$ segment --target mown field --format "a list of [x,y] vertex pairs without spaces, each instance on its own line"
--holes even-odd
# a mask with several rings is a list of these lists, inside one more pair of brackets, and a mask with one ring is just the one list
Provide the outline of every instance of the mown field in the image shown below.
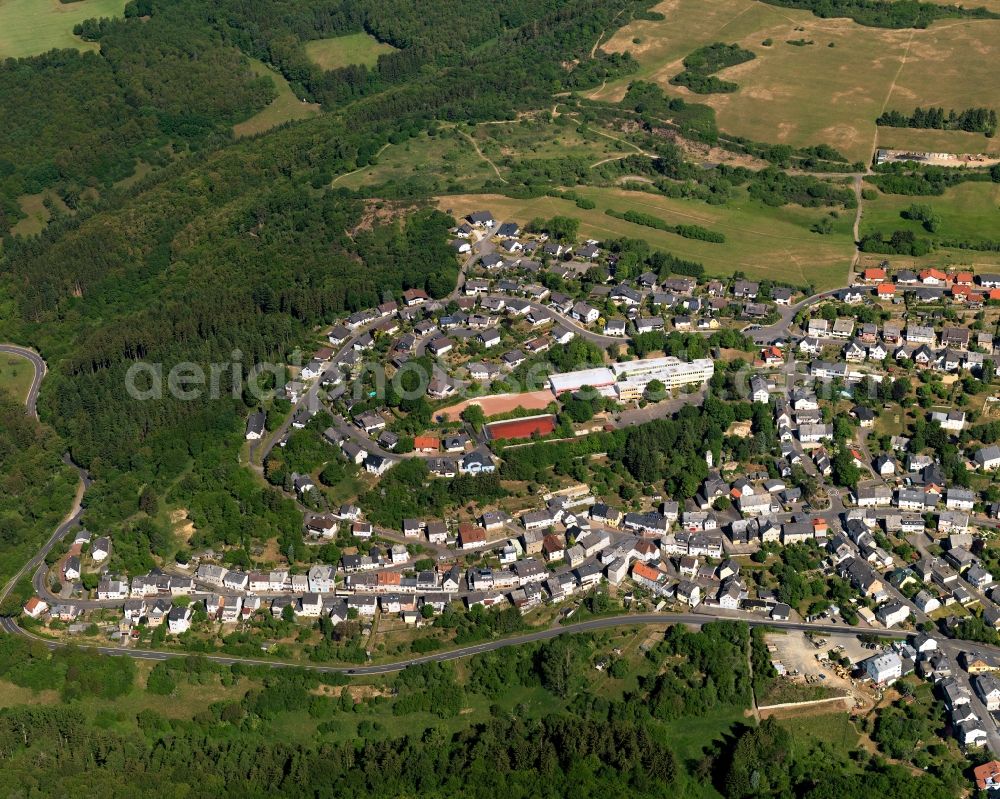
[[55,48],[97,49],[97,44],[85,42],[72,34],[73,26],[84,19],[121,16],[126,0],[85,0],[64,4],[56,0],[0,0],[0,58],[18,58],[42,53]]
[[271,77],[278,94],[269,105],[247,120],[234,125],[233,132],[237,138],[258,134],[288,122],[307,118],[319,113],[319,105],[314,103],[304,103],[295,95],[285,77],[256,59],[250,59],[251,68],[256,74]]
[[396,50],[391,45],[380,42],[365,32],[343,36],[314,40],[306,43],[305,48],[307,56],[324,70],[331,70],[351,65],[361,65],[374,66],[379,56]]
[[[781,8],[750,0],[719,0],[708,5],[692,0],[666,0],[654,8],[667,16],[663,21],[638,21],[628,24],[601,46],[609,52],[631,51],[642,65],[636,77],[657,82],[669,92],[714,106],[720,129],[762,141],[804,145],[827,143],[854,160],[868,161],[876,142],[875,118],[886,108],[910,111],[918,104],[962,108],[973,105],[1000,107],[1000,82],[995,79],[995,65],[1000,57],[1000,21],[942,21],[925,30],[890,30],[861,26],[848,19],[820,19],[809,12]],[[741,86],[734,94],[697,95],[668,83],[682,69],[682,59],[696,48],[717,41],[739,44],[757,54],[754,60],[720,71],[719,76]],[[607,84],[591,95],[594,99],[616,100],[621,98],[631,78]],[[966,151],[999,151],[1000,141],[977,136],[962,140]],[[940,132],[931,132],[926,145],[915,130],[909,146],[930,148]],[[877,141],[902,140],[882,128]],[[813,41],[812,45],[792,46],[788,41]]]
[[[752,276],[803,285],[812,282],[818,290],[843,285],[854,252],[850,229],[853,221],[852,212],[842,212],[833,233],[826,235],[813,234],[808,227],[824,215],[824,211],[791,206],[774,209],[746,199],[720,207],[620,189],[581,187],[575,191],[597,203],[594,210],[582,210],[572,201],[551,197],[523,200],[494,195],[451,195],[438,198],[438,206],[459,216],[480,208],[489,209],[498,218],[516,220],[525,223],[536,217],[564,215],[581,219],[581,235],[602,239],[627,236],[646,239],[655,248],[668,251],[680,257],[701,262],[710,274],[723,276],[740,270]],[[609,208],[618,211],[634,210],[653,215],[672,224],[697,224],[725,234],[726,242],[721,244],[698,241],[608,216],[604,210]]]

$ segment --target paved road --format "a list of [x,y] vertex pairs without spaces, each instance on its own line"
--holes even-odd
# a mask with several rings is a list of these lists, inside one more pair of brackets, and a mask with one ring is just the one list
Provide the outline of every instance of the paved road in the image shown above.
[[[84,492],[90,483],[87,473],[76,466],[79,474],[80,481],[74,502],[68,514],[35,556],[21,567],[0,590],[0,605],[7,598],[16,583],[26,574],[42,565],[46,555],[79,521],[82,511],[81,505]],[[0,344],[0,351],[20,355],[28,359],[34,368],[34,374],[26,400],[27,411],[37,418],[37,398],[41,381],[47,371],[47,366],[39,354],[33,350],[16,345]],[[75,466],[66,455],[64,461]]]
[[0,344],[0,353],[8,353],[22,356],[31,362],[34,368],[34,374],[26,400],[26,406],[29,413],[37,419],[37,398],[42,379],[48,370],[44,361],[36,351],[22,346],[9,344]]
[[[684,624],[699,627],[712,621],[727,620],[742,620],[753,626],[763,626],[786,630],[833,634],[856,633],[853,629],[845,626],[808,624],[800,622],[779,622],[761,618],[745,617],[734,614],[718,616],[694,612],[690,613],[638,614],[605,617],[569,625],[556,626],[513,637],[494,640],[390,663],[360,666],[323,666],[262,659],[207,655],[207,659],[224,665],[251,664],[278,668],[293,667],[325,673],[339,673],[362,676],[393,673],[421,663],[450,661],[482,653],[554,638],[564,634],[582,633],[623,626]],[[190,655],[185,652],[141,650],[115,647],[94,647],[94,651],[107,655],[126,656],[142,660],[160,661]],[[43,643],[51,649],[69,645],[40,637],[19,627],[13,618],[0,618],[0,625],[6,632],[22,635]],[[884,631],[878,634],[886,638],[906,638],[906,632]]]

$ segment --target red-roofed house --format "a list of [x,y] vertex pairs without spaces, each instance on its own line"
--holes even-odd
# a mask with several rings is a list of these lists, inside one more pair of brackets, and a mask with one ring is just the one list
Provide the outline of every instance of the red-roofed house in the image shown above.
[[876,288],[876,295],[879,297],[893,297],[896,293],[896,286],[892,283],[882,282]]
[[487,542],[487,535],[485,529],[466,522],[459,523],[458,538],[459,546],[463,549],[470,549],[485,546]]
[[407,306],[411,306],[425,302],[430,298],[423,289],[415,289],[409,289],[403,292],[403,298]]
[[919,279],[926,285],[941,285],[947,281],[947,276],[943,271],[931,268],[923,270],[919,274]]
[[953,280],[955,284],[969,286],[973,285],[974,280],[974,276],[972,272],[964,272],[959,272],[954,275]]
[[556,534],[549,534],[544,537],[542,544],[542,551],[544,559],[549,562],[563,559],[565,552],[565,544]]
[[783,363],[784,359],[781,350],[773,345],[762,349],[761,352],[761,360],[767,365],[778,365]]
[[993,760],[976,767],[973,770],[978,790],[988,790],[1000,788],[1000,761]]
[[636,584],[647,588],[655,592],[662,592],[664,588],[665,575],[657,569],[642,562],[636,561],[632,567],[632,578]]
[[414,451],[422,453],[436,453],[439,451],[440,443],[438,438],[434,436],[424,435],[414,436]]
[[31,597],[25,604],[23,608],[25,614],[34,619],[38,618],[48,611],[49,607],[47,603],[38,597]]
[[862,275],[863,280],[870,282],[880,282],[886,280],[886,273],[885,269],[879,268],[866,268]]

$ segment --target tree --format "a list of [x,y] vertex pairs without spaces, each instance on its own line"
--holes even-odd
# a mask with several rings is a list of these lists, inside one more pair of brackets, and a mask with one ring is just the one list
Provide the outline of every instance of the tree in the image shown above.
[[158,513],[159,503],[158,496],[151,486],[146,485],[140,495],[139,502],[140,510],[150,516],[154,516]]
[[654,379],[649,381],[644,392],[645,397],[651,401],[655,402],[664,399],[666,395],[666,388],[662,381]]
[[472,425],[476,431],[481,429],[486,420],[486,416],[481,406],[475,403],[470,403],[461,413],[462,420]]
[[546,229],[551,237],[561,242],[573,242],[577,237],[579,232],[580,220],[575,218],[557,215],[548,220],[546,224]]
[[860,470],[854,461],[853,456],[848,448],[840,447],[832,462],[832,474],[835,484],[842,486],[847,486],[851,487],[855,486],[860,478]]

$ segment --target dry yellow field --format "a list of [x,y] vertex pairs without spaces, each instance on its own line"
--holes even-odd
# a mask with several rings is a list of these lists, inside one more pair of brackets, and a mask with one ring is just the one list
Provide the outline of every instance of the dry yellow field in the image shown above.
[[[854,160],[868,161],[876,144],[875,118],[886,108],[910,111],[917,105],[1000,107],[1000,80],[996,79],[996,64],[1000,62],[1000,20],[944,20],[925,30],[891,30],[861,26],[848,19],[821,19],[808,12],[782,8],[751,0],[717,0],[709,5],[693,0],[666,0],[654,8],[666,16],[665,21],[637,21],[623,27],[602,48],[610,52],[631,51],[641,65],[638,75],[606,85],[589,95],[595,99],[618,100],[633,78],[655,81],[669,93],[716,108],[719,129],[761,141],[786,143],[800,146],[827,142]],[[668,83],[682,68],[681,60],[697,47],[717,41],[737,43],[755,52],[756,59],[719,72],[719,77],[736,82],[741,88],[732,94],[697,95]],[[955,137],[970,152],[1000,151],[1000,140],[971,135]],[[924,145],[921,131],[905,131],[910,147],[931,149],[942,141],[941,132],[929,131]],[[879,142],[903,140],[888,128],[879,131]],[[787,41],[804,39],[815,44],[793,47]]]

